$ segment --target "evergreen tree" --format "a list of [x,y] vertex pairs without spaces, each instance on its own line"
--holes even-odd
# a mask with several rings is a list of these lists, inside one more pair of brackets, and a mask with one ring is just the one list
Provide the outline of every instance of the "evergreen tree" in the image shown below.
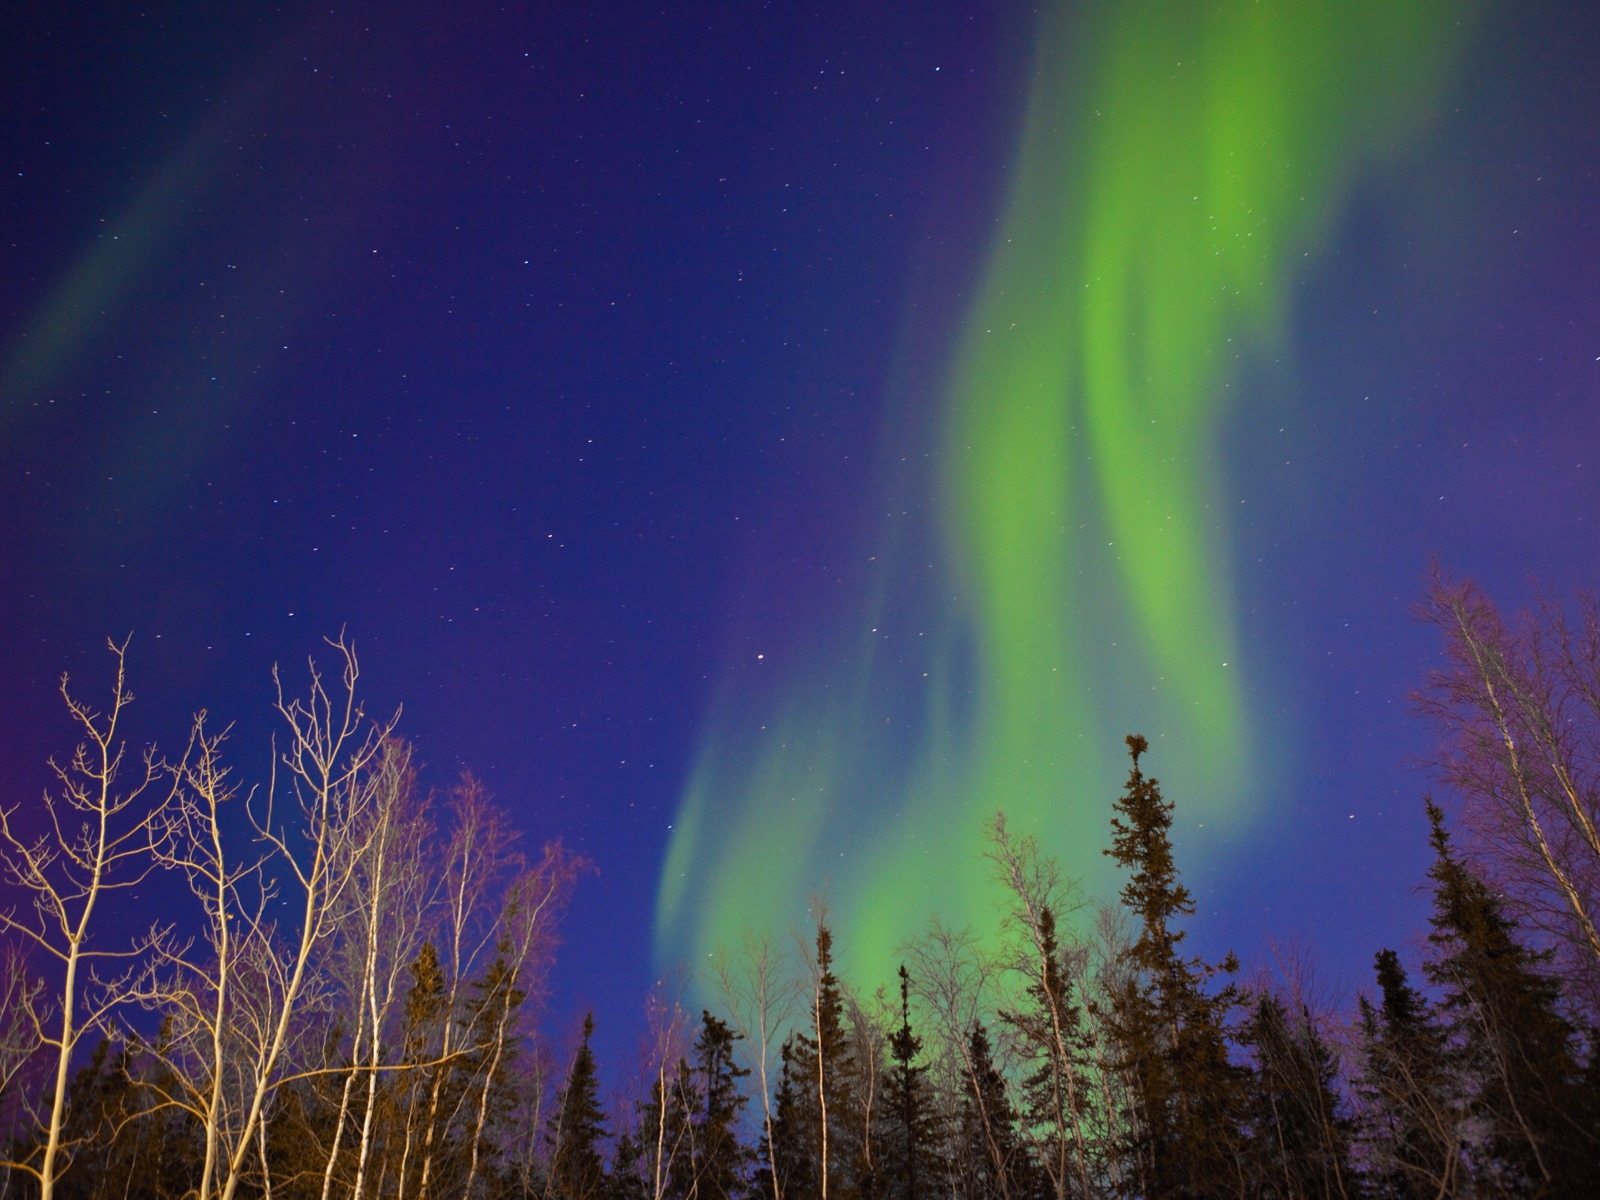
[[857,1068],[844,1022],[844,1000],[841,987],[832,970],[832,935],[825,924],[817,925],[816,956],[806,1031],[791,1035],[782,1048],[783,1065],[774,1120],[774,1150],[779,1159],[780,1184],[785,1200],[856,1200],[863,1132],[850,1119],[862,1111],[856,1087]]
[[799,1035],[791,1034],[780,1048],[781,1067],[774,1095],[770,1141],[763,1135],[759,1153],[760,1171],[749,1192],[752,1200],[776,1194],[786,1200],[815,1200],[819,1192],[817,1118],[815,1069]]
[[427,1058],[428,1041],[442,1015],[446,1000],[446,983],[436,949],[431,941],[424,941],[416,959],[408,966],[413,982],[406,995],[403,1007],[403,1027],[404,1057],[406,1062],[420,1062]]
[[748,1101],[739,1084],[750,1072],[738,1066],[733,1057],[736,1036],[727,1023],[703,1010],[701,1031],[694,1046],[701,1104],[695,1122],[695,1168],[693,1194],[696,1200],[731,1200],[739,1190],[749,1167],[750,1151],[740,1141],[738,1131],[739,1120]]
[[1034,1172],[1004,1080],[994,1061],[987,1031],[981,1023],[974,1026],[968,1041],[967,1072],[954,1133],[952,1173],[962,1200],[1025,1200],[1033,1194]]
[[[1149,745],[1141,735],[1127,737],[1132,763],[1127,786],[1115,806],[1112,847],[1105,852],[1131,875],[1120,896],[1138,923],[1139,936],[1128,951],[1128,979],[1113,998],[1108,1027],[1118,1060],[1110,1066],[1128,1079],[1133,1112],[1121,1150],[1125,1168],[1118,1174],[1133,1195],[1178,1199],[1221,1195],[1237,1190],[1242,1134],[1240,1126],[1243,1072],[1229,1060],[1224,1024],[1238,997],[1231,985],[1210,996],[1205,986],[1218,970],[1178,952],[1185,935],[1178,922],[1195,911],[1190,893],[1180,882],[1169,839],[1173,806],[1164,800],[1156,780],[1143,774],[1138,761]],[[1231,974],[1238,968],[1231,954],[1220,969]]]
[[1277,996],[1265,992],[1259,996],[1242,1038],[1254,1050],[1255,1068],[1249,1079],[1248,1121],[1251,1129],[1249,1176],[1252,1190],[1264,1200],[1339,1200],[1353,1195],[1356,1179],[1350,1151],[1352,1133],[1349,1119],[1341,1113],[1337,1089],[1337,1061],[1306,1012],[1293,1020]]
[[909,1006],[909,975],[903,963],[899,969],[902,1023],[889,1040],[891,1067],[889,1085],[887,1134],[881,1139],[886,1145],[884,1193],[889,1200],[924,1200],[935,1193],[938,1176],[937,1127],[927,1077],[927,1065],[916,1063],[924,1043],[911,1030]]
[[[203,1163],[203,1137],[199,1122],[188,1111],[164,1106],[160,1100],[177,1092],[177,1082],[170,1066],[137,1042],[129,1050],[127,1072],[134,1085],[133,1108],[138,1115],[123,1125],[118,1135],[119,1153],[111,1171],[113,1187],[109,1194],[124,1200],[173,1200],[191,1193],[190,1181],[199,1177]],[[170,1021],[163,1021],[158,1038],[158,1047],[170,1037]]]
[[1585,1168],[1600,1160],[1592,1099],[1584,1087],[1572,1027],[1559,1012],[1560,984],[1542,971],[1549,957],[1523,946],[1498,897],[1453,853],[1441,810],[1431,800],[1425,801],[1435,859],[1429,874],[1435,886],[1431,941],[1436,953],[1426,968],[1430,980],[1444,992],[1442,1011],[1472,1086],[1467,1112],[1475,1129],[1471,1152],[1481,1183],[1504,1195],[1551,1197],[1589,1195],[1594,1182]]
[[866,1132],[855,1120],[865,1112],[857,1087],[858,1066],[844,1021],[845,1005],[842,987],[832,969],[832,933],[824,924],[818,924],[816,974],[812,1001],[811,1058],[816,1067],[815,1086],[822,1109],[816,1115],[821,1144],[818,1148],[819,1174],[819,1200],[859,1200],[858,1185]]
[[635,1131],[625,1129],[617,1138],[606,1193],[607,1200],[646,1200],[652,1194],[644,1179],[644,1157],[639,1138]]
[[[503,941],[482,977],[471,982],[462,1022],[464,1033],[460,1045],[472,1048],[455,1061],[460,1077],[453,1090],[461,1099],[459,1154],[463,1191],[472,1178],[497,1169],[500,1144],[499,1135],[511,1119],[518,1100],[512,1080],[520,1041],[514,1030],[514,1016],[526,997],[510,961],[511,947]],[[592,1019],[586,1019],[583,1050],[586,1054]]]
[[400,1060],[408,1068],[384,1083],[394,1109],[393,1121],[397,1128],[386,1132],[393,1145],[394,1171],[399,1175],[403,1161],[405,1178],[396,1185],[397,1190],[412,1195],[419,1187],[421,1156],[411,1146],[421,1147],[427,1139],[427,1126],[436,1090],[439,1094],[441,1111],[448,1113],[458,1109],[458,1098],[451,1094],[451,1081],[457,1077],[452,1065],[431,1063],[441,1043],[442,1024],[448,1019],[449,998],[446,978],[433,942],[425,941],[409,967],[412,980],[401,1007]]
[[1359,1127],[1372,1192],[1383,1200],[1418,1200],[1465,1195],[1466,1185],[1461,1139],[1460,1083],[1444,1033],[1423,996],[1411,987],[1395,952],[1385,948],[1374,957],[1381,1000],[1376,1009],[1365,995],[1359,1001],[1359,1020],[1365,1055],[1364,1069],[1355,1087],[1363,1105]]
[[596,1067],[590,1044],[594,1024],[590,1014],[585,1017],[582,1040],[558,1097],[547,1138],[549,1153],[550,1193],[554,1200],[601,1200],[608,1188],[601,1148],[602,1142],[610,1136],[599,1100]]

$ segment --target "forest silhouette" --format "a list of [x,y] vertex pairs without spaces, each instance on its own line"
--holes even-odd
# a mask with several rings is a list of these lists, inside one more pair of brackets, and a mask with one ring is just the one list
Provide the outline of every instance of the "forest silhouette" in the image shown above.
[[[1600,604],[1543,602],[1508,622],[1478,586],[1435,576],[1419,611],[1443,635],[1443,662],[1414,698],[1436,731],[1439,796],[1418,798],[1429,824],[1431,918],[1419,961],[1377,948],[1371,980],[1348,1008],[1327,1007],[1304,972],[1245,971],[1232,954],[1211,963],[1185,946],[1195,905],[1170,838],[1175,804],[1152,774],[1148,740],[1129,734],[1127,783],[1108,803],[1106,851],[1123,880],[1114,902],[1089,904],[1038,845],[997,815],[973,837],[1005,900],[991,931],[931,922],[875,980],[841,980],[824,905],[801,940],[757,930],[713,959],[698,987],[718,1000],[695,1016],[666,994],[647,998],[643,1048],[627,1088],[607,1096],[591,1044],[595,1013],[566,1051],[539,1033],[562,920],[590,864],[557,842],[531,852],[470,774],[441,795],[427,792],[394,720],[370,720],[358,697],[359,660],[343,638],[328,644],[338,674],[277,687],[278,759],[271,780],[249,788],[227,766],[227,736],[199,713],[180,756],[132,755],[123,741],[125,644],[111,646],[117,679],[104,706],[61,684],[82,740],[39,806],[1,811],[0,1197],[529,1198],[556,1200],[1087,1200],[1095,1198],[1321,1200],[1590,1196],[1600,1136]],[[186,910],[136,911],[155,878],[181,883]]]

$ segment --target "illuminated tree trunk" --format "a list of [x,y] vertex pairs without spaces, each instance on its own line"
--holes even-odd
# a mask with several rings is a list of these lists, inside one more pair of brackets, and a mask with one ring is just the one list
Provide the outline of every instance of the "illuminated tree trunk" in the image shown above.
[[763,1145],[765,1149],[773,1200],[784,1200],[776,1152],[772,1079],[770,1075],[771,1054],[777,1030],[784,1024],[794,1000],[794,990],[781,971],[771,939],[748,934],[737,958],[724,953],[716,958],[713,968],[725,1002],[728,1016],[740,1040],[750,1049],[762,1104]]
[[66,1097],[72,1059],[82,1038],[97,1029],[124,997],[125,988],[116,984],[88,997],[80,973],[95,959],[109,958],[138,962],[151,950],[152,938],[139,939],[123,953],[90,950],[88,941],[96,911],[108,893],[133,887],[153,866],[149,848],[158,808],[143,798],[163,773],[152,751],[143,760],[143,776],[126,792],[116,791],[125,748],[118,740],[118,724],[131,697],[125,688],[125,643],[107,643],[117,663],[111,707],[102,715],[72,698],[63,675],[59,692],[84,736],[66,767],[51,763],[59,790],[43,795],[53,834],[36,840],[13,829],[14,809],[0,808],[0,862],[18,889],[31,894],[34,921],[23,921],[0,909],[0,930],[12,931],[61,968],[61,985],[51,998],[57,1008],[53,1030],[48,1034],[43,990],[23,986],[15,992],[40,1045],[55,1050],[48,1116],[43,1120],[43,1148],[39,1163],[5,1160],[4,1165],[34,1178],[42,1200],[52,1200],[58,1178]]
[[1497,883],[1507,888],[1520,914],[1560,940],[1569,953],[1564,965],[1585,977],[1592,996],[1600,993],[1600,723],[1600,606],[1593,595],[1580,595],[1578,628],[1550,601],[1509,629],[1484,592],[1471,582],[1451,583],[1437,575],[1421,612],[1444,633],[1446,666],[1415,699],[1445,734],[1438,765],[1445,780],[1460,791],[1464,823],[1474,838],[1468,850],[1490,866]]

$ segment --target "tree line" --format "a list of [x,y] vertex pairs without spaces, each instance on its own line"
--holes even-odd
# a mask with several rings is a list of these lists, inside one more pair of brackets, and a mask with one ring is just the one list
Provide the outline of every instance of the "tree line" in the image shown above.
[[[330,644],[341,671],[331,682],[312,667],[306,690],[292,697],[278,684],[279,732],[272,778],[264,788],[244,789],[224,760],[227,735],[198,713],[181,756],[130,761],[120,730],[128,704],[124,646],[112,646],[117,679],[104,709],[60,690],[84,738],[26,826],[15,809],[0,812],[0,863],[17,902],[0,912],[10,944],[0,988],[0,1131],[10,1142],[0,1162],[0,1195],[217,1198],[474,1195],[538,1176],[543,1061],[530,1034],[556,946],[558,923],[585,862],[555,842],[527,855],[504,816],[470,775],[439,798],[420,790],[411,748],[395,736],[395,719],[369,721],[357,698],[358,659],[343,639]],[[160,896],[148,915],[129,912],[131,897]],[[113,933],[142,917],[148,924],[118,943]]]
[[[1575,622],[1554,602],[1508,623],[1475,585],[1436,579],[1422,611],[1444,634],[1444,664],[1417,697],[1440,731],[1439,771],[1452,811],[1427,798],[1430,925],[1420,954],[1378,950],[1371,980],[1348,1010],[1322,1003],[1303,972],[1245,974],[1232,954],[1212,963],[1185,946],[1193,904],[1170,839],[1174,808],[1147,770],[1148,741],[1128,736],[1129,777],[1108,808],[1108,854],[1124,880],[1115,903],[1088,904],[1035,841],[994,816],[980,846],[1005,897],[991,929],[930,922],[872,992],[839,979],[826,909],[819,905],[804,941],[753,933],[715,958],[701,991],[719,999],[693,1019],[670,996],[652,996],[632,1086],[607,1096],[591,1046],[592,1014],[573,1052],[561,1055],[534,1030],[563,910],[586,863],[555,843],[528,856],[470,776],[442,797],[426,796],[392,722],[368,722],[355,698],[356,658],[340,641],[341,680],[277,703],[284,736],[274,780],[255,793],[234,781],[202,713],[179,759],[125,764],[116,727],[127,699],[120,671],[111,706],[97,712],[62,691],[86,738],[47,799],[55,818],[31,838],[0,813],[0,850],[11,884],[31,901],[0,917],[18,947],[0,984],[0,1110],[7,1142],[0,1197],[503,1197],[574,1200],[1070,1200],[1240,1197],[1303,1200],[1589,1196],[1600,1147],[1600,607],[1581,596]],[[197,914],[111,946],[90,935],[96,907],[157,877],[184,881]]]

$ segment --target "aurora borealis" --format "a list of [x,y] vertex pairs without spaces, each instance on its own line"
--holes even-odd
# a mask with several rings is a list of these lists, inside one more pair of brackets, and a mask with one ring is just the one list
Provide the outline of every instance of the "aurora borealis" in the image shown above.
[[1535,592],[1593,586],[1600,555],[1600,77],[1600,9],[1577,3],[912,3],[767,6],[289,4],[248,10],[170,0],[136,9],[44,0],[7,14],[0,64],[0,603],[0,804],[31,802],[70,743],[55,681],[101,682],[103,638],[128,635],[136,744],[171,747],[197,707],[228,724],[241,778],[262,778],[270,758],[272,664],[291,673],[342,627],[360,649],[371,712],[403,711],[428,788],[471,768],[536,843],[558,835],[590,858],[553,981],[553,1021],[595,1008],[603,1060],[632,1046],[634,998],[747,926],[787,937],[826,896],[842,965],[868,989],[894,978],[893,947],[932,913],[993,928],[977,831],[997,808],[1106,896],[1105,824],[1135,729],[1177,810],[1179,863],[1198,900],[1194,946],[1259,962],[1294,938],[1317,947],[1336,986],[1367,977],[1373,950],[1418,928],[1427,736],[1405,701],[1436,660],[1435,636],[1408,616],[1432,557],[1513,608]]
[[1431,2],[1320,7],[1228,2],[1187,8],[1138,3],[1043,16],[1016,166],[975,301],[963,321],[934,432],[933,501],[924,507],[940,561],[921,571],[892,534],[866,574],[868,592],[880,597],[923,591],[918,625],[884,599],[864,605],[854,633],[823,649],[766,708],[737,694],[725,706],[691,782],[663,881],[660,911],[667,948],[708,953],[751,928],[780,928],[824,892],[843,944],[864,963],[883,962],[935,912],[958,921],[984,918],[988,867],[973,852],[982,821],[999,808],[1034,833],[1080,878],[1096,878],[1106,804],[1117,788],[1123,725],[1159,737],[1164,768],[1201,819],[1223,818],[1262,781],[1237,632],[1228,496],[1217,450],[1218,420],[1242,358],[1281,353],[1297,262],[1325,232],[1352,181],[1375,156],[1396,154],[1426,121],[1455,49],[1457,9]]

